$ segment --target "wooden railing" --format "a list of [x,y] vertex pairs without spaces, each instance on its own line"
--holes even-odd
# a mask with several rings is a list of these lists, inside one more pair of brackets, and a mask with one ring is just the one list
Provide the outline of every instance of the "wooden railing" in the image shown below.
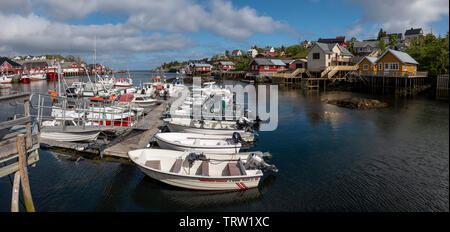
[[369,76],[373,76],[398,77],[427,77],[428,73],[426,72],[419,72],[399,71],[395,70],[383,71],[384,70],[376,71],[369,71],[359,70],[359,75]]

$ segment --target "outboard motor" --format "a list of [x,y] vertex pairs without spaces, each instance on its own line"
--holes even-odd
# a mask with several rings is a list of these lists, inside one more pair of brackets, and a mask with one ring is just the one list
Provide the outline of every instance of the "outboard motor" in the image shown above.
[[256,169],[261,169],[265,171],[276,172],[278,172],[278,170],[274,165],[270,165],[265,162],[262,157],[259,156],[254,153],[251,153],[247,158],[245,165],[245,167],[247,170]]
[[190,153],[187,157],[186,155],[186,159],[189,163],[189,166],[192,167],[193,162],[197,160],[206,160],[206,156],[202,153],[203,154]]
[[236,143],[243,142],[243,140],[241,136],[238,132],[234,132],[232,136],[232,140]]

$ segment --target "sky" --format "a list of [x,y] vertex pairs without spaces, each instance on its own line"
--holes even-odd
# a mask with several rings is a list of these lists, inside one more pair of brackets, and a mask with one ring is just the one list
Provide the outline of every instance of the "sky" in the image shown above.
[[259,47],[272,46],[276,47],[293,45],[305,40],[315,41],[319,38],[332,38],[338,36],[354,37],[360,40],[375,38],[380,28],[389,33],[404,33],[406,29],[421,27],[427,33],[444,36],[449,30],[449,0],[305,0],[301,1],[237,0],[79,0],[0,0],[0,21],[2,25],[0,32],[0,56],[58,54],[80,56],[86,63],[93,63],[95,47],[96,53],[96,61],[115,69],[150,70],[166,62],[177,60],[201,59],[236,49],[247,50],[254,45]]

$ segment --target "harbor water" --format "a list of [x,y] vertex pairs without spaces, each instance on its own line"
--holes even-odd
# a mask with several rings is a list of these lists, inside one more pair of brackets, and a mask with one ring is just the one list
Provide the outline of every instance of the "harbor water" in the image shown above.
[[[35,166],[28,169],[33,200],[37,211],[252,211],[445,211],[449,212],[449,102],[440,102],[421,95],[407,98],[336,91],[316,92],[279,88],[278,93],[278,125],[276,130],[260,132],[256,146],[250,149],[270,152],[273,156],[269,162],[276,165],[280,172],[273,174],[265,174],[258,188],[245,191],[225,192],[204,192],[181,189],[166,185],[147,177],[135,166],[127,161],[93,160],[79,157],[75,154],[62,153],[55,150],[39,150],[40,159]],[[387,102],[390,107],[374,110],[359,110],[343,108],[325,103],[324,100],[344,98],[353,96],[373,98]],[[47,93],[48,89],[56,86],[54,82],[40,81],[27,84],[12,84],[11,89],[0,89],[0,94],[4,95],[11,91],[29,91],[35,93]],[[12,176],[0,179],[0,211],[9,211],[11,203]],[[152,73],[137,71],[131,73],[134,83],[151,81]],[[0,118],[3,122],[12,112],[14,108],[11,104],[3,104]]]

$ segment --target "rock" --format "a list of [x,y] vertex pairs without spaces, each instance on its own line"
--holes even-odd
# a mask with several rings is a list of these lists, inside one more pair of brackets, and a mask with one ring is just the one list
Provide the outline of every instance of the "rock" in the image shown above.
[[343,107],[355,109],[370,109],[387,107],[388,105],[387,103],[379,101],[380,100],[371,99],[359,98],[353,97],[351,98],[335,100],[328,100],[327,103]]

